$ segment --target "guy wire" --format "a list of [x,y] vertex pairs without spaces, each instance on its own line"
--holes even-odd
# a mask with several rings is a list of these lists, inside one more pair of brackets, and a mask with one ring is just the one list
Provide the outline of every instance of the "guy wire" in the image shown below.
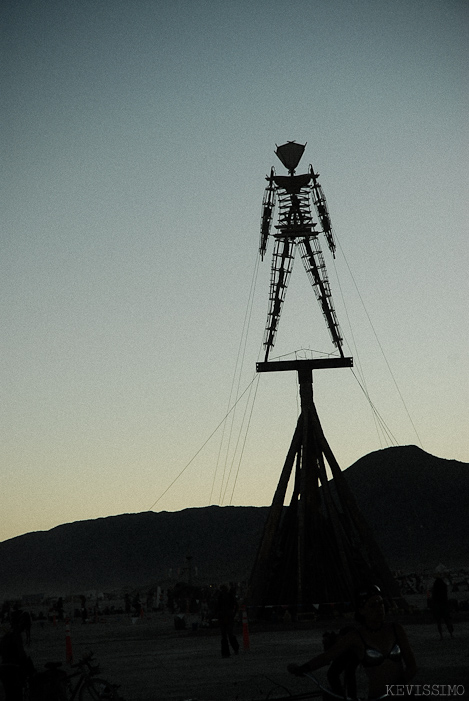
[[350,267],[344,253],[339,240],[338,244],[345,262],[358,295],[369,322],[379,348],[384,359],[393,382],[409,420],[411,424],[421,448],[423,449],[422,443],[419,435],[408,409],[404,399],[391,368],[374,326],[356,282]]
[[223,418],[209,436],[206,440],[180,472],[152,505],[148,510],[152,510],[154,507],[169,490],[175,483],[195,459],[211,439],[220,427],[226,420],[228,416],[235,408],[238,403],[249,389],[256,379],[257,375],[255,375],[239,397]]
[[[238,380],[236,390],[236,395],[238,397],[247,343],[249,327],[251,318],[254,298],[254,294],[257,281],[259,265],[259,257],[256,253],[256,259],[254,267],[243,324],[235,365],[228,403],[228,407],[231,405],[236,378],[238,374]],[[229,432],[220,490],[220,502],[221,502],[230,445],[235,417],[235,411],[232,416]],[[226,428],[226,423],[223,428],[212,484],[209,501],[211,503],[221,456]]]

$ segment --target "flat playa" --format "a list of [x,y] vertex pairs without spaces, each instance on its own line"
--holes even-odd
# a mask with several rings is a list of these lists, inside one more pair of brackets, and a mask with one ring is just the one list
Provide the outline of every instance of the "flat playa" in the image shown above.
[[[149,618],[140,619],[135,623],[124,615],[103,617],[99,622],[83,625],[77,618],[71,621],[71,639],[74,660],[92,650],[101,667],[100,676],[121,685],[120,692],[127,701],[181,701],[191,699],[201,701],[249,701],[314,690],[314,684],[309,679],[292,677],[285,669],[289,661],[303,661],[322,650],[322,633],[326,630],[338,630],[345,621],[318,621],[300,629],[278,625],[271,629],[252,623],[249,632],[250,650],[244,650],[242,628],[238,627],[237,634],[241,645],[239,655],[223,660],[220,654],[220,638],[217,629],[196,630],[176,630],[170,613],[155,613]],[[401,621],[405,626],[420,668],[414,684],[463,685],[466,692],[456,698],[469,698],[469,620],[455,619],[455,635],[452,640],[447,633],[441,642],[431,617],[420,617],[414,621],[408,618]],[[65,626],[62,621],[56,624],[33,622],[31,645],[28,649],[37,669],[50,660],[65,661]],[[319,670],[318,677],[325,679],[325,670]]]

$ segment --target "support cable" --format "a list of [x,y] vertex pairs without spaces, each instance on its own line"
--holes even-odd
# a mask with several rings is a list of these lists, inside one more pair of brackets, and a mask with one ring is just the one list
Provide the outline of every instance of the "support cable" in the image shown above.
[[401,400],[403,406],[414,431],[421,448],[424,449],[419,435],[408,409],[403,396],[400,390],[385,353],[377,334],[370,316],[368,312],[361,294],[345,255],[339,241],[339,247],[358,295],[369,322],[379,348],[382,354],[395,387]]
[[[238,397],[239,393],[241,380],[245,357],[254,300],[259,266],[259,258],[256,254],[256,260],[245,316],[233,379],[232,388],[236,378],[236,374],[238,374],[238,379],[235,397]],[[223,501],[222,494],[231,443],[233,434],[236,410],[232,415],[229,434],[226,448],[226,452],[222,478],[220,489],[220,505]],[[229,473],[225,484],[227,485],[229,478]]]
[[[243,324],[235,365],[234,372],[228,402],[228,407],[231,405],[236,378],[238,374],[238,379],[235,396],[239,395],[240,384],[245,355],[249,329],[253,305],[255,289],[257,281],[260,258],[256,253],[256,260],[253,273]],[[211,504],[218,470],[220,462],[226,427],[226,423],[223,428],[211,490],[209,500],[209,504]],[[225,460],[223,470],[220,494],[220,500],[225,476],[229,449],[235,417],[234,411],[231,421]]]
[[253,378],[233,405],[228,411],[224,417],[212,432],[206,440],[181,471],[180,472],[152,505],[149,509],[151,511],[154,507],[169,490],[176,482],[195,459],[211,439],[226,420],[230,413],[234,410],[236,406],[249,389],[256,379],[257,375],[253,377]]
[[232,505],[233,498],[235,489],[237,482],[242,461],[246,444],[253,413],[255,403],[259,384],[259,382],[256,384],[254,396],[251,406],[251,409],[242,448],[238,464],[238,468],[236,474],[230,499],[230,505]]
[[346,317],[352,340],[352,354],[355,360],[358,373],[361,379],[361,384],[354,374],[354,376],[365,395],[372,409],[372,415],[378,440],[381,448],[383,447],[381,436],[376,415],[373,409],[371,399],[369,394],[358,348],[355,338],[344,294],[338,273],[336,263],[334,258],[334,267],[336,278],[345,312]]
[[388,436],[391,445],[397,446],[398,442],[385,422],[383,418],[378,411],[376,407],[372,401],[368,392],[366,388],[359,379],[352,369],[351,370],[359,386],[363,392],[370,405],[373,415],[376,424],[380,426],[383,434]]
[[242,437],[243,429],[248,411],[250,405],[250,410],[244,434],[244,438],[239,456],[237,469],[234,480],[229,505],[231,505],[240,469],[251,422],[254,407],[259,383],[260,376],[257,373],[257,382],[255,386],[254,396],[251,403],[250,402],[252,390],[255,385],[251,385],[239,433],[237,442],[234,451],[230,470],[227,478],[221,506],[225,499],[226,493],[233,468],[238,447]]

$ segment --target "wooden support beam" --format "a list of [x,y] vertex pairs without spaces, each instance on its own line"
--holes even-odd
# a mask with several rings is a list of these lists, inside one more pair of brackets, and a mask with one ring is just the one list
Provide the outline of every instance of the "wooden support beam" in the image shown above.
[[297,454],[301,451],[303,423],[300,415],[295,431],[271,505],[257,553],[250,584],[251,595],[254,600],[261,598],[269,581],[271,574],[280,524],[282,519],[285,496],[288,485]]
[[[257,606],[290,604],[298,609],[316,602],[351,602],[356,588],[373,581],[381,585],[385,596],[399,597],[399,590],[372,532],[364,518],[324,435],[314,403],[313,390],[313,369],[320,367],[344,367],[352,365],[352,358],[333,358],[320,361],[310,360],[258,363],[258,371],[295,370],[298,376],[301,411],[266,522],[250,579],[250,601]],[[293,471],[294,475],[293,493],[289,505],[285,505],[286,490]],[[332,472],[333,482],[327,479],[326,460]]]
[[260,362],[256,364],[256,372],[267,372],[288,371],[295,370],[299,372],[306,370],[346,367],[353,367],[353,357],[342,357],[340,358],[329,358],[302,360],[284,361],[276,361]]
[[351,520],[354,524],[358,532],[362,542],[368,554],[370,562],[373,563],[375,572],[378,573],[382,585],[390,595],[396,597],[400,596],[399,587],[388,566],[380,547],[376,541],[372,530],[365,519],[334,455],[323,432],[315,407],[312,416],[313,423],[321,444],[321,448],[332,472],[335,486],[342,504],[348,511]]

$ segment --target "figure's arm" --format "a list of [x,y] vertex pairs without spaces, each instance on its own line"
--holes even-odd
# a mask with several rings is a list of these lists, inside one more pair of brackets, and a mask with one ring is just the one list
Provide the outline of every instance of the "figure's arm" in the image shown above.
[[311,671],[314,671],[329,664],[331,662],[347,651],[353,651],[359,657],[361,650],[361,645],[355,633],[352,632],[340,637],[334,645],[326,651],[316,656],[302,665],[292,664],[288,664],[288,671],[299,676]]
[[310,173],[312,177],[312,188],[313,202],[317,213],[330,250],[335,259],[336,246],[329,214],[324,193],[318,179],[319,174],[314,172],[313,168],[310,164]]
[[269,237],[272,223],[273,213],[276,201],[276,192],[273,177],[274,179],[274,170],[272,167],[270,177],[267,178],[269,184],[265,191],[262,207],[261,226],[260,248],[259,249],[262,261],[266,251],[268,238]]

